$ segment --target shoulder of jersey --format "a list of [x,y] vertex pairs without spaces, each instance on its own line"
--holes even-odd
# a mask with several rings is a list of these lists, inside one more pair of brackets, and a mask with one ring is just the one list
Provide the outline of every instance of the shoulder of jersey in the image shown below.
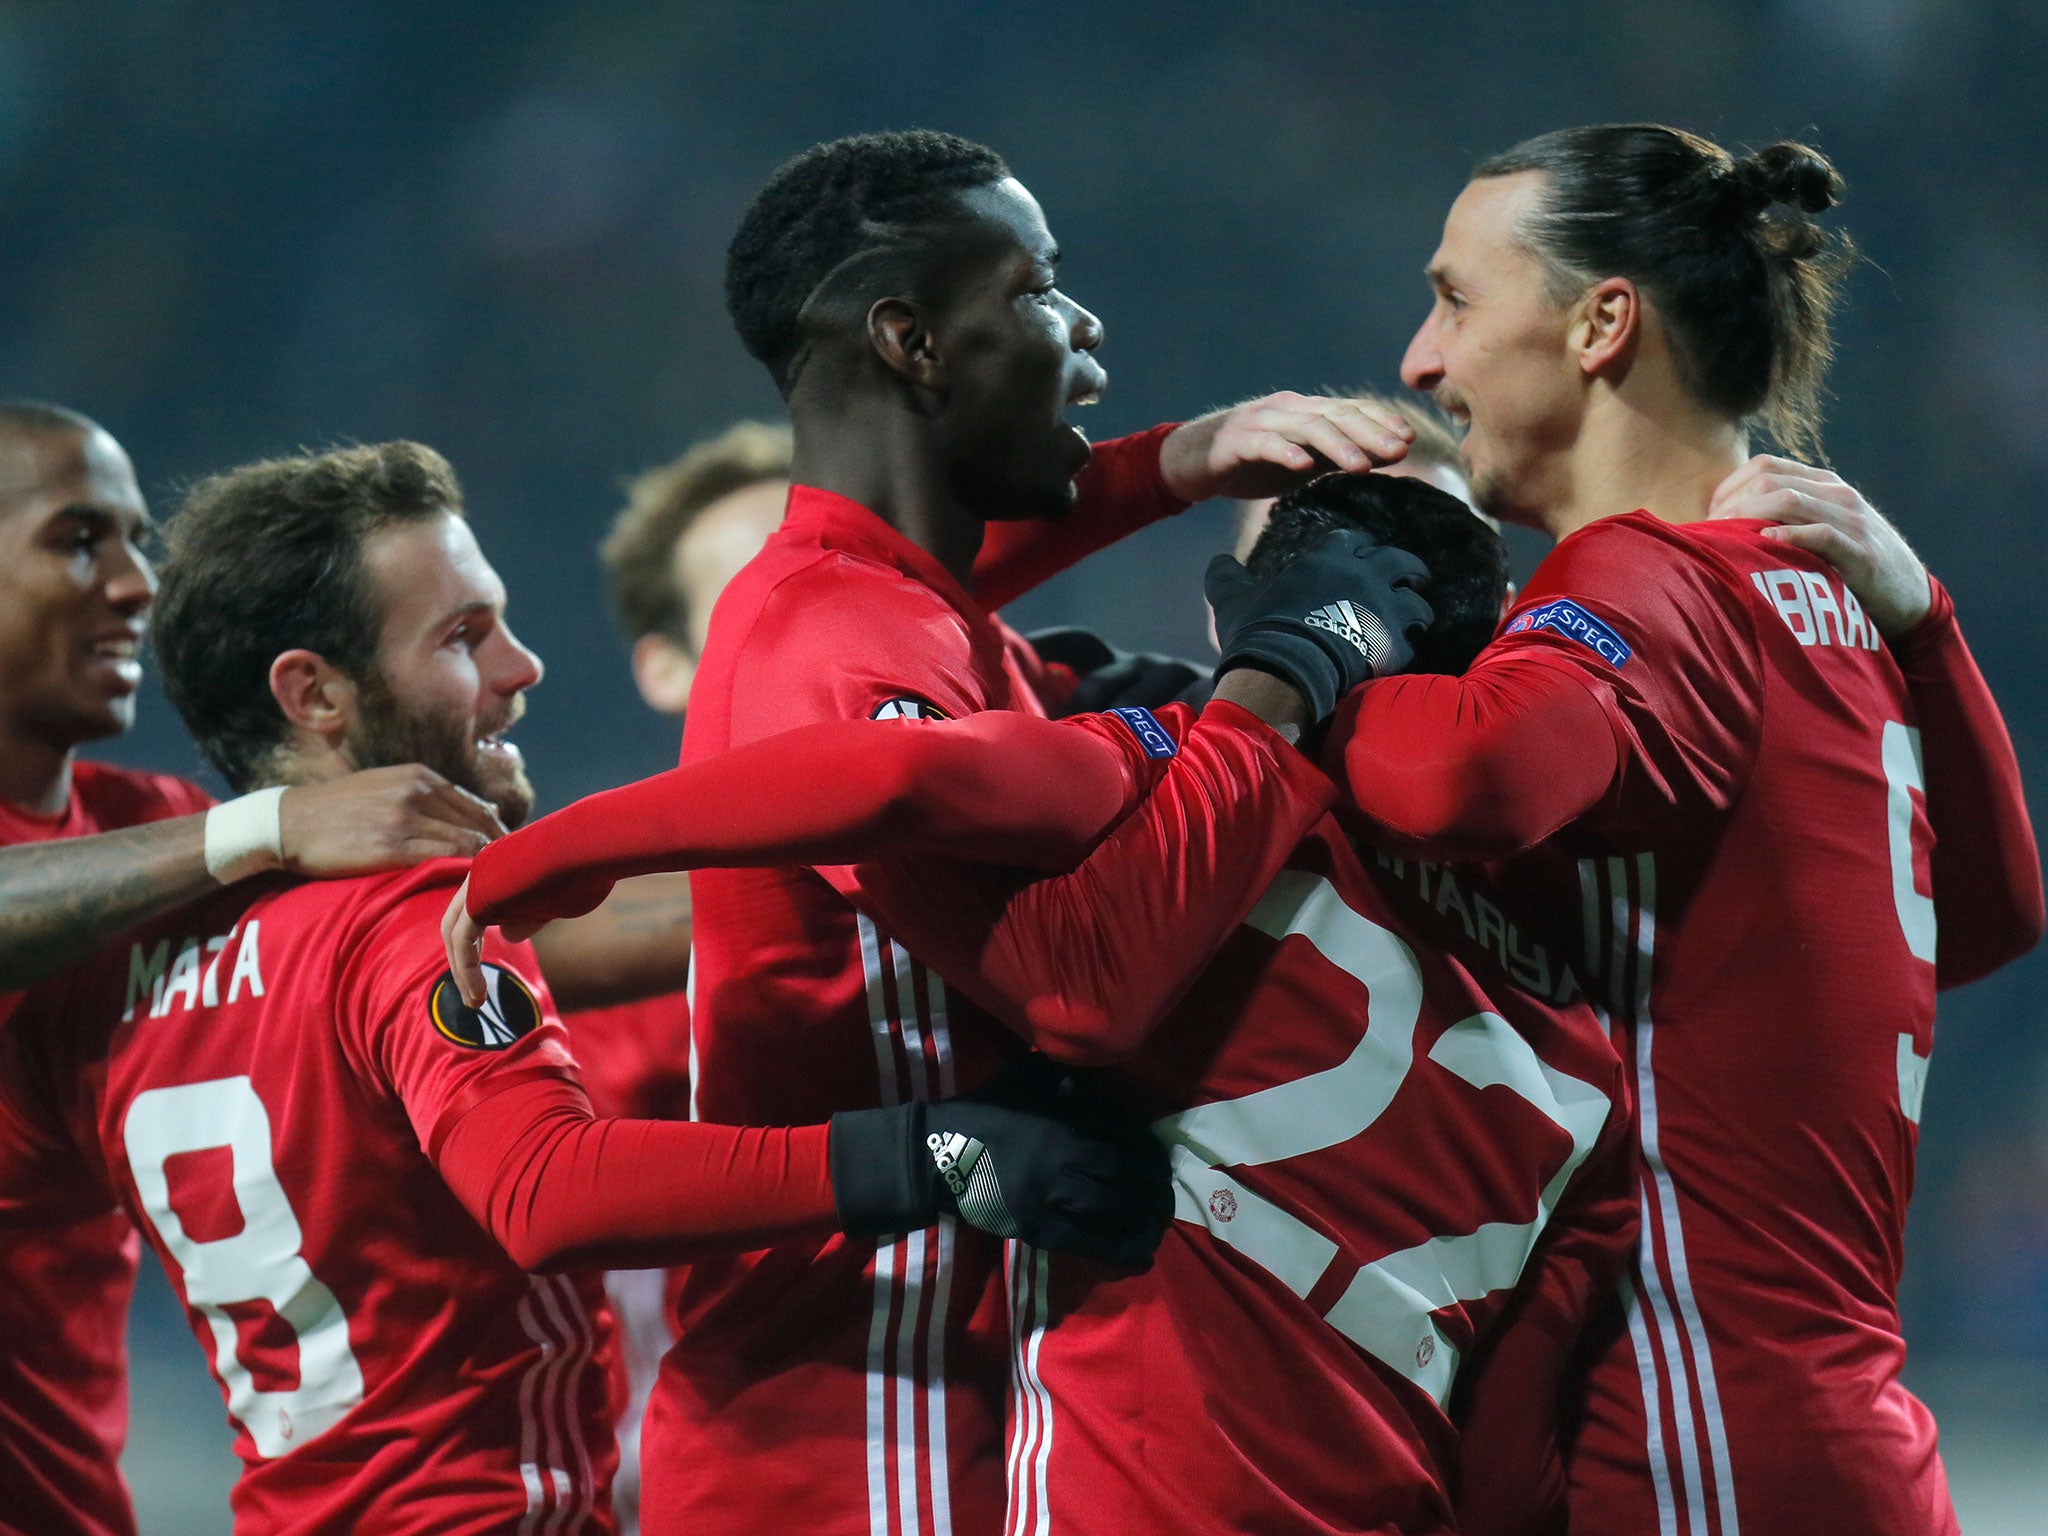
[[1643,564],[1660,554],[1681,564],[1665,564],[1665,572],[1687,567],[1734,582],[1743,579],[1730,557],[1734,548],[1755,548],[1754,523],[1729,521],[1673,524],[1641,510],[1597,520],[1565,537],[1545,559],[1518,601],[1526,601],[1549,589],[1556,582],[1583,579],[1611,581],[1618,591],[1635,593],[1656,568]]
[[735,646],[744,646],[764,621],[773,629],[799,624],[826,645],[860,635],[871,629],[871,610],[863,604],[885,605],[892,615],[901,615],[906,602],[926,602],[936,611],[951,613],[940,596],[893,566],[847,551],[798,545],[782,551],[767,550],[743,571],[718,599],[704,661],[715,671]]
[[102,826],[111,829],[195,814],[215,804],[214,797],[197,784],[177,776],[127,768],[84,759],[74,766],[74,786],[89,814]]

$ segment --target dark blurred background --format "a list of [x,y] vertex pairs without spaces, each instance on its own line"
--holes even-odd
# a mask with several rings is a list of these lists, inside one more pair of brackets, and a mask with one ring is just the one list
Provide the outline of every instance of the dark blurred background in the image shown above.
[[[1088,423],[1104,436],[1281,386],[1394,384],[1398,357],[1427,303],[1419,271],[1473,159],[1536,131],[1575,122],[1652,117],[1745,145],[1798,135],[1823,146],[1850,181],[1841,217],[1865,250],[1842,324],[1827,442],[1835,465],[1896,519],[1950,586],[2048,814],[2048,694],[2038,583],[2048,559],[2048,91],[2048,6],[2020,0],[1576,0],[1522,9],[1466,1],[1252,9],[1186,0],[1085,5],[585,3],[47,4],[0,4],[0,389],[82,407],[125,441],[160,514],[195,475],[298,446],[413,436],[446,451],[464,477],[480,537],[514,593],[512,621],[550,667],[522,736],[545,807],[673,762],[674,734],[637,703],[592,554],[627,476],[742,415],[773,416],[777,397],[729,332],[719,293],[724,244],[748,195],[780,160],[818,140],[880,126],[939,126],[993,143],[1040,198],[1066,253],[1062,285],[1105,318],[1112,390]],[[2048,955],[1946,999],[1927,1099],[1906,1293],[1912,1381],[1940,1412],[1966,1529],[2023,1530],[2048,1500],[2048,1090]],[[135,1472],[147,1530],[221,1530],[226,1431],[198,1353],[155,1278],[137,1324]],[[1096,624],[1122,640],[1197,653],[1203,644],[1197,573],[1228,521],[1204,508],[1034,595],[1013,619]],[[114,759],[191,774],[199,760],[158,695]]]

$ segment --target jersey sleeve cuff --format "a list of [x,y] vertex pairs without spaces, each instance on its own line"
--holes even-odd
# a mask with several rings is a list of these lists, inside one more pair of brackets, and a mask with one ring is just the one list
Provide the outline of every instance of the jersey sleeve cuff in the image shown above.
[[1941,582],[1930,573],[1929,578],[1931,601],[1929,612],[1907,632],[1888,643],[1895,659],[1903,669],[1938,651],[1960,633],[1952,596]]
[[1278,776],[1292,793],[1308,800],[1320,802],[1325,811],[1334,805],[1338,797],[1336,785],[1308,756],[1298,750],[1257,714],[1229,701],[1213,700],[1202,710],[1202,718],[1219,720],[1241,730],[1255,741],[1276,769]]

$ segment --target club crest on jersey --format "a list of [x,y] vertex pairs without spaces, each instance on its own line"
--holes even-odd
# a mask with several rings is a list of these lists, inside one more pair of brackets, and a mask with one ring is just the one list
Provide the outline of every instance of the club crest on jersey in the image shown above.
[[871,715],[872,720],[910,719],[915,720],[946,721],[949,717],[937,707],[917,697],[905,696],[890,699],[878,706]]
[[486,1002],[478,1009],[465,1004],[450,972],[444,971],[433,988],[429,1000],[429,1017],[436,1031],[453,1043],[469,1048],[494,1051],[507,1048],[539,1026],[541,1016],[538,1001],[519,975],[495,964],[485,963],[482,968],[487,990]]
[[1548,629],[1574,640],[1592,650],[1618,669],[1632,657],[1632,649],[1613,628],[1576,603],[1565,599],[1557,599],[1518,616],[1507,625],[1505,632],[1511,634],[1540,629]]

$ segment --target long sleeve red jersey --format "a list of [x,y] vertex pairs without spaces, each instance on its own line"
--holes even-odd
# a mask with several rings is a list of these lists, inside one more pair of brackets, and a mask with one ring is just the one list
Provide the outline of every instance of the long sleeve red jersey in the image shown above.
[[[650,1532],[742,1532],[770,1522],[837,1536],[997,1529],[1003,1519],[1008,1320],[998,1244],[948,1223],[880,1245],[835,1238],[693,1265],[683,1287],[676,1345],[656,1389],[645,1438],[646,1517]],[[720,599],[692,698],[682,757],[686,766],[801,725],[835,721],[957,719],[988,709],[1042,716],[1036,657],[985,610],[978,592],[1004,598],[1135,523],[1178,509],[1156,476],[1159,433],[1098,448],[1081,504],[1063,525],[994,530],[972,594],[928,555],[852,501],[796,486],[784,524]],[[770,1124],[970,1087],[1023,1045],[891,936],[888,914],[851,870],[788,866],[694,874],[696,1111],[706,1118]],[[1270,737],[1242,760],[1219,822],[1234,828],[1206,855],[1241,870],[1249,903],[1270,855],[1259,821],[1320,814],[1328,783]],[[1064,932],[1049,920],[1037,928],[1042,953]],[[1175,913],[1163,903],[1150,916],[1158,930],[1172,930]],[[1079,884],[1065,913],[1085,921]],[[1140,822],[1127,835],[1159,837],[1158,827]]]
[[[1930,1416],[1897,1381],[1905,1352],[1895,1304],[1923,1083],[1933,1039],[1938,917],[1971,910],[1982,928],[1962,941],[1971,973],[2025,948],[2039,928],[2039,873],[1998,716],[1954,636],[1930,635],[1926,688],[1952,684],[1945,713],[1922,715],[1919,695],[1833,571],[1742,521],[1669,526],[1638,512],[1600,521],[1561,541],[1466,679],[1395,679],[1366,687],[1330,742],[1369,836],[1432,857],[1491,861],[1501,883],[1553,914],[1552,939],[1572,955],[1623,1039],[1640,1115],[1636,1149],[1643,1236],[1613,1328],[1599,1337],[1571,1465],[1573,1530],[1717,1535],[1779,1527],[1903,1536],[1955,1528]],[[1929,817],[1993,830],[1957,831],[1948,847],[1983,862],[1964,870],[1936,852]],[[1934,784],[1980,786],[1995,803],[1928,805]]]
[[[1246,879],[1218,858],[1214,818],[1248,775],[1193,762],[1234,712],[1218,703],[1198,722],[1183,708],[1054,723],[998,714],[906,730],[858,724],[800,727],[578,804],[500,842],[475,862],[469,896],[475,916],[546,917],[589,876],[664,862],[758,865],[808,852],[869,860],[831,877],[913,954],[1037,1045],[1067,1060],[1123,1062],[1122,1089],[1176,1150],[1180,1218],[1150,1272],[1136,1277],[1037,1253],[1015,1256],[1009,1269],[1015,1336],[1009,1527],[1239,1531],[1448,1530],[1458,1449],[1446,1408],[1458,1365],[1504,1317],[1549,1342],[1537,1369],[1512,1367],[1521,1427],[1531,1391],[1556,1401],[1570,1345],[1624,1261],[1636,1230],[1619,1062],[1563,959],[1533,942],[1481,885],[1455,898],[1480,926],[1461,930],[1434,907],[1447,874],[1386,859],[1372,879],[1335,824],[1269,818],[1287,867],[1215,919],[1212,891]],[[950,845],[1008,864],[1081,860],[1071,875],[1046,879],[928,855]],[[1195,986],[1183,946],[1165,913],[1199,932]],[[1554,1435],[1538,1468],[1561,1490]],[[1245,1383],[1269,1359],[1270,1391]]]
[[437,924],[462,870],[446,860],[405,874],[313,883],[256,878],[144,927],[59,981],[25,995],[0,1042],[0,1206],[95,1214],[116,1204],[146,1235],[178,1292],[224,1396],[243,1469],[233,1494],[235,1532],[610,1530],[611,1324],[592,1264],[662,1264],[835,1228],[824,1126],[749,1131],[691,1123],[595,1120],[529,949],[493,940],[485,953],[491,996],[482,1010],[465,1009],[446,973]]
[[[131,1224],[118,1212],[51,1221],[38,1215],[32,1203],[0,1208],[0,1536],[129,1536],[136,1524],[119,1464],[128,1418],[126,1328],[140,1245]],[[213,803],[204,789],[180,779],[83,762],[75,764],[70,802],[58,817],[36,817],[0,802],[0,846],[78,837],[195,813]],[[12,1003],[0,998],[0,1014]]]

